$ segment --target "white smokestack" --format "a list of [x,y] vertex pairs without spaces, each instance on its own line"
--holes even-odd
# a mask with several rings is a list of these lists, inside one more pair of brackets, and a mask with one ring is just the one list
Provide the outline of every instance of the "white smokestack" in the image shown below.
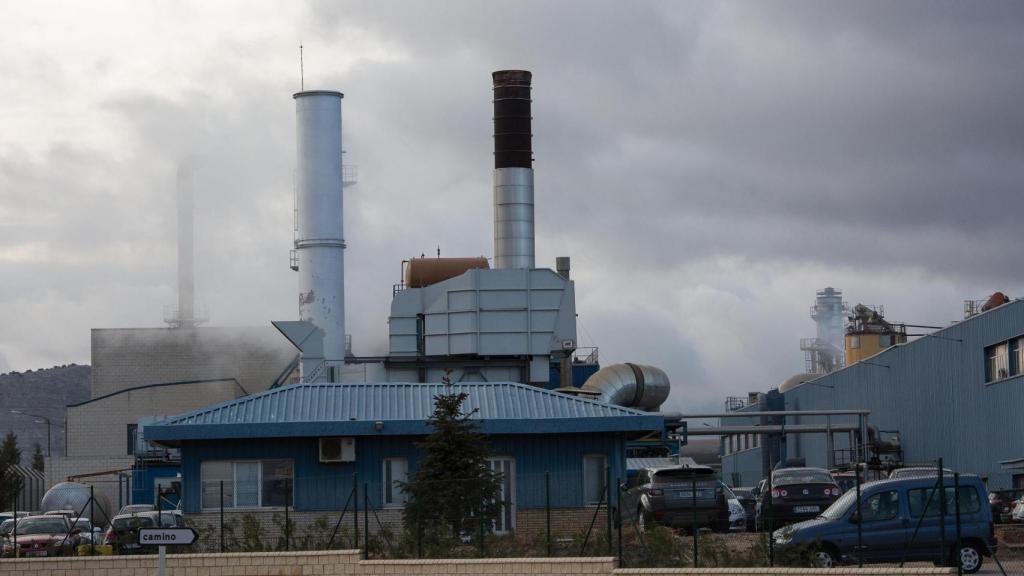
[[295,244],[298,261],[299,283],[299,316],[301,321],[309,321],[324,332],[323,346],[324,358],[328,361],[344,361],[346,349],[345,340],[343,207],[341,93],[330,91],[306,91],[295,94],[297,130],[297,194],[298,227]]

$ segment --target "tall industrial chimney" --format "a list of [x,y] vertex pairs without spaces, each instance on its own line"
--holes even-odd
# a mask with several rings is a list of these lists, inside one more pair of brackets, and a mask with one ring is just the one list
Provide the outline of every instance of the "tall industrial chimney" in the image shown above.
[[178,251],[177,259],[178,269],[178,308],[175,317],[177,327],[188,328],[195,326],[196,320],[194,298],[194,202],[196,166],[192,159],[188,159],[179,165],[177,176],[177,197]]
[[494,157],[495,161],[494,184],[494,268],[519,269],[533,268],[535,264],[534,188],[531,120],[531,72],[519,70],[506,70],[493,72],[494,112]]
[[327,362],[344,360],[346,349],[344,297],[344,269],[343,206],[341,93],[332,91],[304,91],[295,94],[296,108],[297,143],[296,196],[298,217],[295,247],[298,260],[299,284],[299,320],[310,322],[324,332],[323,357]]

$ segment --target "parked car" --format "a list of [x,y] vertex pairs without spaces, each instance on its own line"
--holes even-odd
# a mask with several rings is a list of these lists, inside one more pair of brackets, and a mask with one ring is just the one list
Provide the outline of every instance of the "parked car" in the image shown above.
[[[80,532],[77,528],[73,528],[67,518],[59,515],[42,515],[23,518],[17,520],[17,538],[16,543],[19,555],[23,557],[41,557],[73,555],[75,550],[75,538]],[[15,543],[14,538],[8,538],[2,544],[3,556],[13,556]]]
[[755,509],[755,527],[758,531],[768,528],[772,529],[817,516],[836,501],[843,492],[831,474],[825,469],[803,467],[772,470],[770,481],[764,478],[759,485],[758,499]]
[[160,527],[185,527],[183,514],[178,510],[157,512],[153,510],[136,513],[119,515],[113,518],[102,540],[102,544],[114,547],[118,554],[127,554],[138,553],[142,547],[138,541],[138,529],[143,528],[150,528],[157,527],[158,523]]
[[1017,500],[1013,503],[1011,514],[1011,521],[1016,522],[1024,522],[1024,496],[1023,496]]
[[739,503],[744,509],[746,522],[745,531],[753,531],[754,527],[756,498],[755,493],[755,488],[751,487],[742,487],[738,488],[731,488]]
[[635,511],[638,528],[642,531],[654,523],[676,528],[684,528],[690,531],[705,527],[725,532],[729,530],[730,511],[723,484],[715,477],[714,470],[706,466],[670,466],[645,468],[638,471],[624,495],[623,505],[626,510]]
[[[906,467],[893,470],[889,475],[889,479],[902,479],[909,478],[932,477],[938,475],[937,467],[916,466],[914,467]],[[943,472],[944,476],[953,477],[954,471],[943,467]]]
[[744,508],[736,494],[727,486],[722,485],[723,491],[727,500],[729,511],[729,531],[734,532],[743,532],[747,530],[747,522],[746,513]]
[[1,523],[7,520],[12,519],[16,516],[19,518],[26,517],[32,515],[30,512],[24,511],[7,511],[3,512],[0,512],[0,523]]
[[984,504],[985,485],[977,475],[962,475],[959,490],[962,547],[958,551],[953,536],[956,530],[955,497],[952,479],[944,483],[944,494],[949,512],[945,520],[946,550],[940,551],[940,498],[928,495],[936,486],[936,479],[927,477],[877,481],[862,485],[860,515],[857,510],[855,492],[848,492],[816,518],[777,530],[772,534],[777,555],[806,546],[811,547],[819,564],[828,567],[857,560],[858,528],[860,524],[863,548],[858,555],[866,563],[906,561],[940,561],[954,563],[958,556],[966,573],[975,573],[981,568],[984,557],[995,553],[996,543],[990,508]]
[[88,544],[102,544],[103,532],[101,528],[93,525],[90,519],[86,518],[80,518],[73,521],[74,527],[80,530],[75,542],[77,545]]
[[120,510],[117,515],[127,515],[156,510],[153,504],[130,504],[128,505],[124,505]]
[[0,522],[0,540],[6,539],[12,532],[14,527],[15,521],[14,517]]

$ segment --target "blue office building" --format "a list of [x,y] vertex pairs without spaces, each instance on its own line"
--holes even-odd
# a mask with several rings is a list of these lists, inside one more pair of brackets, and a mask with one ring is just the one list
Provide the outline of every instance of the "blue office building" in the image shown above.
[[[626,477],[625,444],[628,439],[663,430],[662,416],[571,396],[519,383],[399,384],[305,384],[286,386],[181,415],[145,428],[146,441],[181,448],[183,509],[187,515],[218,511],[222,503],[229,512],[279,510],[287,504],[294,513],[318,513],[342,510],[356,482],[361,500],[368,497],[370,506],[394,521],[405,499],[398,485],[416,470],[421,453],[416,444],[432,431],[427,422],[437,394],[464,392],[469,396],[464,407],[478,423],[478,431],[486,435],[494,456],[491,466],[505,476],[503,500],[507,503],[505,516],[496,528],[498,532],[516,530],[519,524],[537,521],[530,513],[544,513],[547,484],[551,508],[563,511],[589,511],[605,498],[604,485]],[[610,491],[614,503],[617,491]]]

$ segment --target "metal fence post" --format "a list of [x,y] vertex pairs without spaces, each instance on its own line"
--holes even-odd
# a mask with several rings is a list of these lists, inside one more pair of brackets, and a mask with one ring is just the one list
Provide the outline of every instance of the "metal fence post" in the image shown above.
[[14,513],[14,524],[12,529],[13,547],[13,557],[16,558],[20,557],[20,551],[17,542],[17,527],[18,521],[17,508],[18,510],[17,501],[17,495],[16,493],[12,495],[12,510]]
[[479,531],[479,552],[482,559],[485,555],[485,545],[484,541],[485,537],[484,518],[484,512],[485,502],[481,501],[478,517]]
[[359,510],[358,487],[358,478],[357,473],[353,473],[352,479],[353,483],[352,493],[354,510],[353,521],[353,535],[354,533],[353,547],[359,549]]
[[219,501],[219,518],[220,528],[219,532],[220,540],[220,552],[224,554],[225,548],[224,521],[224,481],[220,480],[219,485],[220,496]]
[[547,556],[552,557],[552,545],[551,522],[550,491],[550,472],[546,471],[545,474],[545,496],[546,536]]
[[691,529],[693,540],[693,564],[694,568],[699,568],[698,553],[698,536],[699,528],[697,524],[696,483],[696,479],[694,476],[691,480],[691,492],[692,520]]
[[961,552],[962,545],[961,530],[961,523],[960,500],[959,492],[960,484],[959,473],[954,472],[954,497],[955,509],[956,531],[956,558],[957,572],[958,576],[962,576],[963,570]]
[[[90,484],[90,498],[89,502],[90,514],[90,527],[95,519],[94,508],[94,486]],[[89,536],[90,540],[90,555],[95,557],[95,535],[90,528],[90,532]],[[15,509],[14,515],[17,517],[17,512]]]
[[862,528],[863,522],[862,512],[861,493],[860,464],[855,461],[856,506],[857,526],[857,548],[858,566],[863,568],[863,532]]
[[368,559],[368,549],[369,527],[368,519],[369,513],[368,483],[364,482],[364,508],[363,512],[364,528],[364,549],[363,553],[364,559]]
[[762,515],[762,529],[767,529],[769,548],[769,566],[774,568],[774,537],[772,527],[772,493],[773,489],[772,480],[772,471],[769,470],[765,494],[762,497],[762,507],[761,511]]
[[606,528],[607,532],[606,537],[607,547],[606,547],[608,556],[612,554],[612,515],[611,486],[611,469],[609,466],[606,471],[605,488],[605,496],[607,501],[606,512]]
[[616,522],[619,568],[624,567],[622,537],[622,489],[621,480],[616,478],[617,499],[616,500]]
[[289,512],[290,498],[290,493],[286,493],[284,516],[285,520],[284,527],[285,547],[285,551],[290,551],[290,539],[291,533]]
[[940,520],[939,527],[940,544],[939,557],[939,566],[947,566],[946,555],[946,538],[945,527],[947,507],[947,502],[944,483],[943,464],[943,458],[938,458],[938,470],[937,472],[940,498],[939,505]]
[[123,474],[119,472],[117,476],[118,480],[118,512],[123,507],[123,503],[122,499],[123,493]]

